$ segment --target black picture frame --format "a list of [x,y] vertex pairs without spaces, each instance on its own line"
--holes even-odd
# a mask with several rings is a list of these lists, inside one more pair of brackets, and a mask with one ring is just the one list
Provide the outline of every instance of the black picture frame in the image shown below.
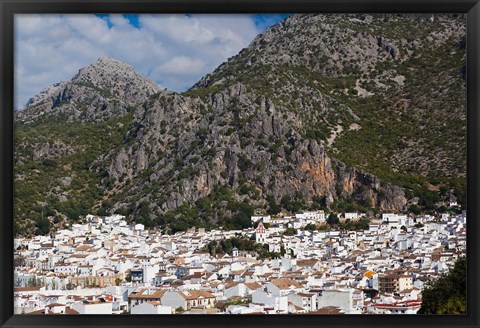
[[[0,119],[1,123],[0,188],[0,255],[1,259],[0,282],[0,327],[64,327],[131,327],[226,326],[249,327],[271,326],[378,327],[384,326],[407,327],[478,327],[480,308],[478,299],[479,285],[479,210],[480,164],[479,139],[480,117],[478,112],[480,108],[480,34],[480,5],[478,0],[284,0],[123,0],[119,1],[107,0],[74,0],[0,0],[1,20],[1,104]],[[340,316],[316,315],[278,315],[274,316],[202,315],[192,317],[187,315],[166,316],[146,315],[115,316],[107,315],[51,316],[13,315],[13,91],[13,81],[14,77],[13,58],[14,33],[13,29],[14,15],[23,13],[464,13],[467,17],[467,156],[467,197],[468,209],[467,232],[467,289],[467,315],[344,315]]]

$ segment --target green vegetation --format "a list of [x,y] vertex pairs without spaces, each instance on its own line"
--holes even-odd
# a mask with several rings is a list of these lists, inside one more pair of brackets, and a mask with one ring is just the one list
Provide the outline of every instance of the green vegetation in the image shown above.
[[251,297],[247,298],[235,297],[233,297],[229,299],[225,305],[225,306],[236,305],[243,305],[251,303],[252,301]]
[[365,213],[369,211],[375,211],[375,209],[370,207],[370,204],[366,204],[363,200],[364,199],[355,200],[352,198],[339,198],[331,205],[331,209],[335,211],[340,213],[345,212],[358,212]]
[[422,292],[422,305],[417,314],[466,314],[466,285],[467,273],[466,269],[467,265],[466,257],[462,257],[456,260],[454,265],[447,274],[443,274],[438,280],[427,285]]
[[266,199],[268,203],[268,209],[267,213],[271,215],[273,215],[277,214],[281,212],[281,206],[280,206],[276,203],[274,198],[270,195],[268,195]]
[[317,230],[317,226],[313,224],[310,223],[308,224],[304,227],[304,230],[310,231],[314,231]]
[[281,200],[281,204],[282,208],[283,208],[289,212],[294,213],[298,212],[301,210],[306,208],[305,198],[303,196],[300,192],[296,192],[293,196],[288,196],[290,195],[283,196]]
[[293,236],[295,233],[295,229],[293,228],[286,228],[285,232],[282,234],[285,236]]
[[50,223],[48,219],[43,217],[38,220],[37,220],[35,224],[36,230],[36,234],[45,235],[47,235],[50,231]]
[[259,259],[271,258],[275,258],[283,256],[286,252],[282,246],[281,252],[277,253],[268,251],[269,248],[267,244],[257,244],[254,240],[243,237],[236,237],[228,239],[211,241],[205,248],[205,251],[207,251],[213,256],[216,254],[230,254],[235,246],[239,251],[248,251],[255,252]]
[[217,86],[213,86],[205,88],[192,89],[184,92],[182,95],[190,97],[198,97],[204,99],[207,97],[212,95],[222,90],[223,89],[221,85],[215,85]]
[[[97,123],[70,123],[66,121],[48,120],[41,120],[30,126],[19,124],[15,126],[14,142],[16,146],[16,160],[22,160],[15,165],[15,172],[16,178],[14,194],[16,200],[14,206],[16,232],[27,231],[44,234],[49,232],[50,228],[48,217],[54,217],[54,222],[60,222],[60,216],[64,215],[72,222],[78,221],[79,217],[88,214],[96,203],[104,196],[104,192],[109,186],[109,178],[103,173],[96,173],[91,167],[98,156],[107,152],[121,144],[132,119],[132,113],[123,117],[119,117]],[[41,146],[50,144],[50,148],[55,147],[55,140],[58,145],[59,151],[45,158],[33,160],[33,149]]]
[[327,219],[327,223],[330,225],[336,225],[340,223],[340,221],[337,215],[333,213],[329,214],[329,215]]
[[104,97],[108,99],[113,97],[113,96],[109,90],[101,88],[95,85],[91,82],[75,82],[74,84],[79,86],[83,86],[94,90],[101,94]]
[[254,213],[254,207],[247,201],[239,201],[235,199],[235,195],[233,190],[226,186],[220,186],[213,191],[209,196],[198,199],[194,204],[185,203],[176,209],[165,213],[156,217],[152,217],[153,212],[150,208],[148,204],[141,204],[132,215],[130,220],[135,222],[144,224],[147,228],[160,227],[166,232],[171,233],[175,233],[179,231],[185,231],[193,227],[205,228],[209,229],[217,227],[222,227],[229,230],[246,228],[251,227],[251,222],[250,218]]
[[361,218],[360,220],[356,221],[348,219],[344,222],[339,224],[339,228],[342,230],[355,231],[367,230],[369,229],[370,219],[366,218]]

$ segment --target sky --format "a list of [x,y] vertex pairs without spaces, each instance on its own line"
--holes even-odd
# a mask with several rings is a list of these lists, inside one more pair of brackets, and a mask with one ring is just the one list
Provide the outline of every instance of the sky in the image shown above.
[[31,97],[52,84],[71,79],[80,69],[94,62],[101,56],[108,56],[131,65],[139,73],[155,81],[160,87],[179,92],[186,90],[206,74],[248,45],[261,32],[288,16],[279,14],[248,15],[244,14],[216,15],[185,15],[181,14],[137,15],[93,15],[87,14],[73,15],[17,14],[15,18],[15,110],[21,109]]

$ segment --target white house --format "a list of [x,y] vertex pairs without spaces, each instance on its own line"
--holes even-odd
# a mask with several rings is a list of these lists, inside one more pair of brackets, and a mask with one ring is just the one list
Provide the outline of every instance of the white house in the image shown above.
[[72,307],[75,310],[79,312],[79,314],[112,314],[112,303],[110,302],[93,301],[83,300],[83,301],[76,303],[73,304]]
[[162,305],[169,306],[176,308],[182,307],[185,310],[189,310],[192,308],[213,308],[215,304],[215,296],[208,291],[200,290],[186,290],[182,292],[178,291],[169,291],[165,293],[161,299]]
[[296,213],[295,216],[296,219],[307,220],[312,220],[318,222],[325,222],[326,218],[325,219],[325,214],[323,210],[318,210],[320,211],[307,211],[303,213]]
[[255,216],[251,216],[251,219],[252,223],[256,223],[260,221],[262,221],[264,223],[270,223],[271,219],[271,216],[269,215],[253,215]]
[[257,283],[234,283],[226,286],[224,293],[224,295],[227,299],[236,296],[244,297],[245,295],[250,294],[261,287],[262,286]]
[[303,291],[303,287],[297,282],[293,280],[286,278],[283,278],[279,279],[272,279],[265,287],[268,292],[275,296],[285,296],[289,294],[291,292],[299,292]]
[[289,301],[293,303],[295,305],[303,308],[304,310],[309,311],[314,311],[316,310],[317,302],[316,300],[317,294],[313,293],[292,293],[287,296]]
[[352,212],[348,213],[344,213],[344,217],[347,221],[347,219],[354,220],[358,219],[359,217],[359,213],[355,212]]
[[345,290],[341,290],[334,289],[330,290],[323,290],[322,295],[317,298],[317,308],[322,308],[330,306],[338,307],[343,310],[346,314],[362,314],[361,310],[363,307],[364,302],[363,296],[363,292],[351,289]]
[[148,302],[142,303],[136,306],[132,307],[130,311],[132,315],[133,314],[172,314],[172,308],[171,306],[167,306],[161,305],[162,304],[158,301],[150,301]]
[[271,293],[258,289],[252,293],[252,303],[257,304],[263,304],[273,308],[278,311],[288,311],[288,296],[276,296]]

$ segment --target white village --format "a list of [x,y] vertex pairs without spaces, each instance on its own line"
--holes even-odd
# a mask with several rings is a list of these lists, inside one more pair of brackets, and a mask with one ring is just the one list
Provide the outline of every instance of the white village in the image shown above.
[[[14,305],[16,314],[329,314],[416,314],[422,303],[422,288],[448,270],[466,251],[466,214],[410,215],[383,213],[376,219],[369,221],[367,230],[316,229],[326,225],[326,214],[321,210],[274,217],[264,214],[251,216],[253,228],[226,231],[195,228],[169,235],[155,229],[148,230],[141,224],[128,224],[125,216],[117,215],[103,217],[88,215],[80,224],[72,224],[68,229],[58,230],[50,235],[15,239],[15,272]],[[227,252],[211,254],[208,247],[213,242],[227,241],[233,238],[248,240],[263,247],[270,256],[259,258],[257,252],[233,247]],[[354,222],[365,218],[365,213],[338,213],[340,220]]]

